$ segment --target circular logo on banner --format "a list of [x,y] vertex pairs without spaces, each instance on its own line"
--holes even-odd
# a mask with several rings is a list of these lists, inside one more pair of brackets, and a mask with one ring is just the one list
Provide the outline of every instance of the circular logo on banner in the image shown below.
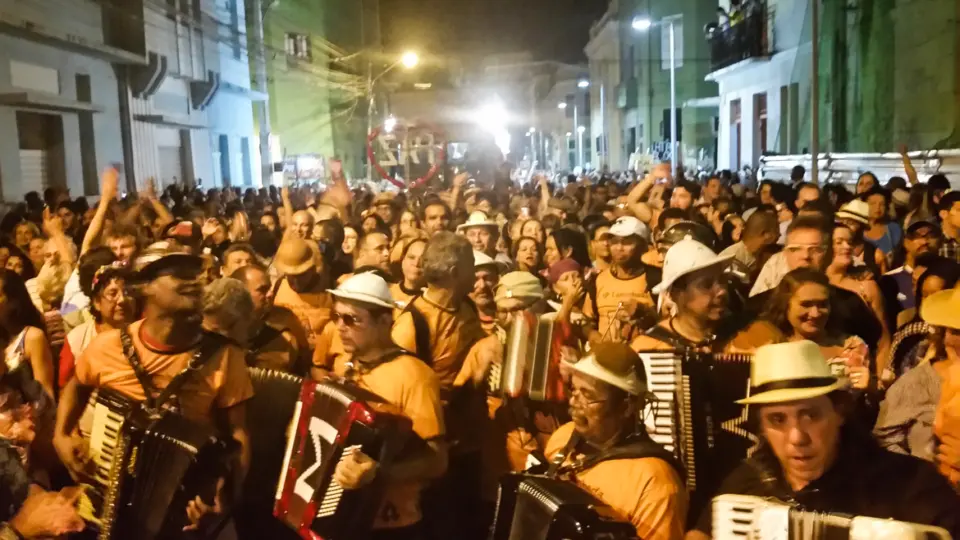
[[400,188],[412,189],[426,183],[438,173],[445,160],[445,142],[441,132],[426,124],[405,124],[397,122],[389,130],[384,126],[376,128],[368,136],[367,147],[368,159],[380,176]]

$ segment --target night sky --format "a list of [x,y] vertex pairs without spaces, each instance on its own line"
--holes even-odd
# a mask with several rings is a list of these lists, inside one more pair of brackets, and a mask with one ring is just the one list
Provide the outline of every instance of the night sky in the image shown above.
[[583,49],[589,38],[589,26],[602,16],[606,8],[607,0],[381,0],[381,15],[385,42],[388,48],[414,47],[440,54],[475,55],[479,56],[528,50],[534,53],[536,59],[575,62],[585,61]]

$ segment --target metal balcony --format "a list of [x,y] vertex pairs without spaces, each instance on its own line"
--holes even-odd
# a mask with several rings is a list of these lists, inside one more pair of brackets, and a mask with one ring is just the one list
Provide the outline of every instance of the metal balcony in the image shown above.
[[751,58],[767,58],[771,55],[770,41],[768,37],[768,17],[765,7],[760,7],[733,24],[726,23],[707,32],[707,38],[710,48],[711,71],[716,71]]

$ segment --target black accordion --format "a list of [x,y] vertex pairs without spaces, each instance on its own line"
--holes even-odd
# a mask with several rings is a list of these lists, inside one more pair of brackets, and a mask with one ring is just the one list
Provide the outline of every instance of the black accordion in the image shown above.
[[201,424],[169,411],[151,417],[137,403],[114,391],[101,388],[91,398],[81,424],[81,432],[89,442],[90,455],[95,470],[81,500],[80,513],[91,526],[97,529],[99,540],[126,539],[150,540],[176,537],[189,522],[186,513],[187,503],[198,496],[211,505],[218,481],[226,475],[231,454],[235,451],[236,445],[217,438],[213,427]]
[[735,402],[748,395],[749,389],[751,355],[741,354],[703,353],[677,350],[640,352],[640,356],[646,370],[648,390],[658,398],[647,406],[647,427],[652,439],[674,453],[686,470],[686,484],[692,500],[698,495],[711,495],[725,476],[750,454],[759,441],[747,428],[747,409]]
[[344,490],[333,478],[337,464],[355,450],[359,450],[387,468],[403,450],[419,439],[412,433],[412,422],[374,394],[353,385],[333,381],[320,383],[308,380],[304,382],[293,414],[292,435],[288,438],[273,515],[300,533],[301,538],[309,539],[319,537],[325,540],[358,540],[368,536],[382,497],[382,484],[376,479],[368,486],[355,490]]
[[740,495],[721,495],[712,500],[712,536],[719,539],[788,540],[949,540],[952,536],[942,528],[894,520],[834,513],[807,511],[790,506],[776,500]]
[[251,464],[246,477],[244,492],[245,499],[255,507],[272,514],[278,480],[281,476],[281,472],[290,424],[299,399],[304,380],[300,377],[286,372],[250,367],[248,370],[254,391],[254,396],[247,402],[246,419],[251,445]]
[[610,507],[573,483],[547,477],[512,474],[502,478],[496,509],[495,519],[489,540],[636,540],[636,530],[633,525],[618,518]]

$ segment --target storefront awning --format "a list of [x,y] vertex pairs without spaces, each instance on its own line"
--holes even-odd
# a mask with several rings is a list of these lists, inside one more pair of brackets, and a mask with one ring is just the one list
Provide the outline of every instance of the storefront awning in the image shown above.
[[31,109],[44,112],[63,113],[78,113],[82,112],[99,113],[102,109],[91,103],[78,101],[52,94],[34,91],[25,91],[21,92],[14,92],[0,93],[0,105],[18,108]]
[[207,128],[207,126],[200,124],[191,123],[188,118],[168,115],[135,115],[134,117],[137,121],[169,127],[181,129],[201,130]]

